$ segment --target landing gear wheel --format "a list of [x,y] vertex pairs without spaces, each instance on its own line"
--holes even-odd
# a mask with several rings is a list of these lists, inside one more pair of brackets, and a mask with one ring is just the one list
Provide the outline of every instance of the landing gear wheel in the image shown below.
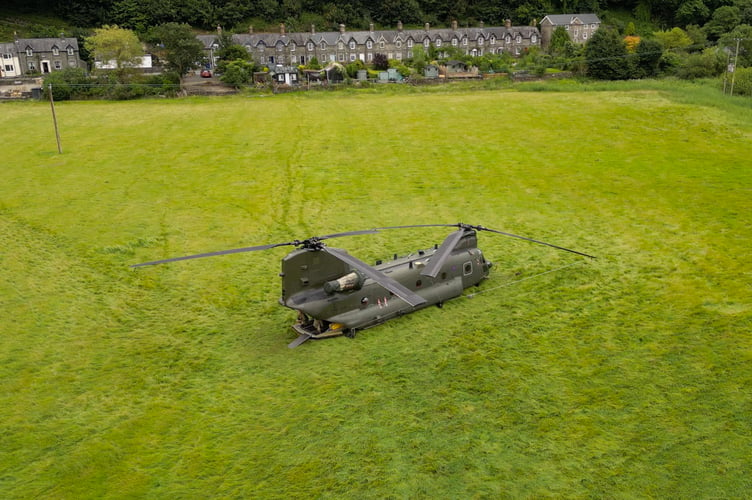
[[348,338],[355,338],[357,331],[356,329],[349,329],[345,331],[344,335]]
[[443,308],[444,303],[441,301],[437,303],[436,306],[441,309],[442,308]]

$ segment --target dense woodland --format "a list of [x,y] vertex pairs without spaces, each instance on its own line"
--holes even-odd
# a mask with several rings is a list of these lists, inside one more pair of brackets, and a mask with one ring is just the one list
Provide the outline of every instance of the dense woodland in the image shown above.
[[57,15],[75,26],[88,27],[115,24],[138,31],[144,31],[150,27],[169,22],[186,23],[196,28],[212,29],[221,24],[225,29],[246,30],[249,23],[256,23],[259,27],[284,22],[290,31],[308,30],[312,23],[320,30],[335,29],[342,22],[352,29],[364,29],[372,22],[378,26],[393,27],[399,20],[408,25],[421,25],[426,22],[439,26],[458,20],[462,24],[473,24],[482,21],[489,25],[497,25],[509,18],[516,25],[527,25],[551,13],[603,12],[608,11],[628,12],[639,21],[653,24],[662,29],[692,25],[703,25],[710,21],[718,8],[733,6],[746,24],[752,24],[752,0],[510,0],[502,2],[495,0],[71,0],[64,2],[57,0],[4,0],[6,5],[18,11]]

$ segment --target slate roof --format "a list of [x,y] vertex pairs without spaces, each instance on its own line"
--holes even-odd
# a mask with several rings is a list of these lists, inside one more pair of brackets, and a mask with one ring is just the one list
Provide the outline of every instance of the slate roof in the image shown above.
[[58,38],[20,38],[15,41],[17,51],[24,51],[28,48],[31,48],[35,52],[52,52],[54,47],[61,51],[67,51],[70,47],[75,51],[79,51],[78,40],[74,37],[62,37]]
[[[448,28],[426,30],[422,29],[346,31],[313,32],[267,33],[237,34],[233,35],[233,42],[245,46],[256,48],[262,45],[266,47],[273,47],[279,44],[286,48],[294,44],[299,47],[305,47],[308,42],[313,42],[318,48],[324,42],[330,47],[335,47],[341,40],[347,47],[352,40],[358,46],[364,46],[369,40],[376,44],[383,40],[386,43],[393,43],[399,40],[404,42],[411,40],[416,43],[422,43],[427,37],[432,43],[441,38],[442,43],[451,43],[453,37],[460,41],[465,37],[470,41],[474,42],[479,39],[488,40],[493,36],[498,40],[502,40],[508,32],[513,37],[520,35],[524,38],[529,38],[534,34],[539,34],[538,28],[530,26],[515,26],[508,28],[502,26],[483,28],[479,27],[454,29]],[[217,35],[198,35],[207,50],[217,39]]]
[[573,24],[575,20],[579,20],[583,24],[600,24],[601,21],[596,14],[590,13],[584,13],[580,14],[566,14],[548,15],[541,21],[541,25],[547,18],[553,26],[565,25],[569,25]]

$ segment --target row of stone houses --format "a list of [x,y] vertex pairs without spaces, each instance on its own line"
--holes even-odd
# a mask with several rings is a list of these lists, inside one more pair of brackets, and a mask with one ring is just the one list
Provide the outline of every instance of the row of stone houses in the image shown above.
[[[269,67],[285,66],[294,67],[307,64],[315,57],[323,66],[332,63],[347,64],[358,60],[371,64],[376,54],[383,54],[390,60],[412,59],[418,46],[427,51],[431,46],[441,53],[452,47],[467,55],[478,56],[507,53],[517,57],[531,47],[547,47],[555,27],[564,26],[574,43],[585,43],[600,26],[600,19],[594,14],[547,15],[540,23],[540,30],[534,26],[512,26],[510,21],[499,27],[485,27],[482,22],[478,27],[460,27],[456,21],[448,28],[432,28],[427,22],[422,29],[404,29],[400,22],[395,30],[375,30],[373,25],[366,31],[349,31],[341,24],[338,31],[317,32],[314,26],[307,32],[287,33],[283,24],[278,33],[254,33],[252,28],[247,34],[233,34],[233,42],[245,47],[256,63]],[[41,74],[72,67],[86,67],[80,58],[77,38],[26,38],[0,44],[1,63],[0,77],[9,78]],[[216,64],[219,35],[198,35],[204,47],[211,69]]]
[[0,43],[0,52],[2,59],[0,70],[0,77],[7,78],[15,78],[31,74],[45,74],[55,71],[73,67],[85,67],[80,58],[78,42],[76,38],[61,37],[59,38],[25,38],[17,39],[13,42]]
[[[449,29],[432,29],[427,22],[423,29],[403,29],[401,22],[395,30],[375,30],[372,25],[368,31],[349,31],[341,24],[338,32],[319,32],[312,26],[310,32],[287,33],[283,24],[278,33],[254,33],[252,29],[246,34],[233,34],[233,42],[245,47],[256,63],[267,66],[284,65],[305,65],[315,58],[322,64],[337,63],[346,64],[359,60],[365,63],[372,63],[376,54],[384,54],[388,59],[401,60],[412,58],[417,46],[427,51],[431,46],[440,52],[451,46],[468,55],[477,56],[506,53],[517,56],[530,47],[541,47],[541,34],[536,26],[512,26],[508,20],[503,27],[468,27],[460,28],[455,21]],[[218,35],[199,35],[212,66],[216,61],[215,51],[219,48]]]

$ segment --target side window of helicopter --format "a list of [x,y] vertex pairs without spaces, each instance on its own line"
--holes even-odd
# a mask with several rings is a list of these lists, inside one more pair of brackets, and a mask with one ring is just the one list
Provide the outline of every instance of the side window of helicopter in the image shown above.
[[467,275],[465,276],[472,274],[472,263],[470,262],[466,262],[463,267],[464,269],[464,275]]

